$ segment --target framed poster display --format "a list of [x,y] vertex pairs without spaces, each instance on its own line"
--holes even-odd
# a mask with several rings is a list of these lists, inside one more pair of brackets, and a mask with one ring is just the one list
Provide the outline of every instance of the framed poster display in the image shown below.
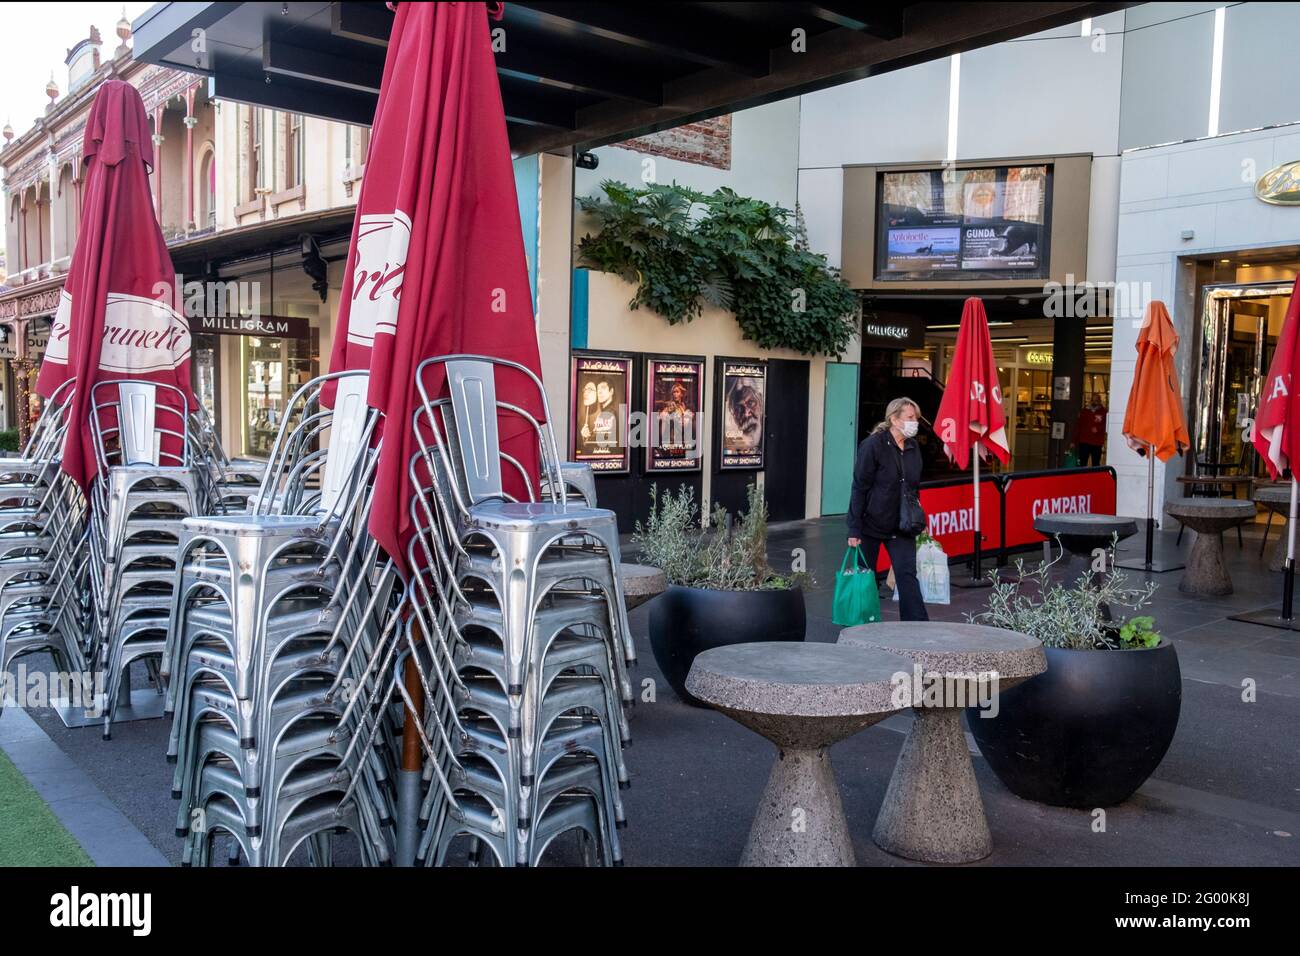
[[647,472],[684,472],[697,471],[702,469],[704,369],[704,361],[655,357],[647,360],[647,450],[645,468]]
[[767,369],[764,361],[739,359],[719,359],[721,385],[719,392],[721,431],[719,468],[723,470],[762,470],[765,466],[764,436],[766,417]]
[[630,451],[628,439],[628,418],[631,402],[633,359],[626,357],[574,353],[571,359],[571,429],[569,453],[571,461],[586,462],[597,474],[624,474],[630,471]]

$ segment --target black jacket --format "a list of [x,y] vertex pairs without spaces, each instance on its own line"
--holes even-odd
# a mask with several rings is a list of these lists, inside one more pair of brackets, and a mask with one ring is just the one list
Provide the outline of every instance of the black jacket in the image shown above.
[[915,438],[905,438],[904,447],[900,450],[889,429],[872,434],[862,441],[857,452],[847,522],[850,537],[890,538],[898,535],[901,492],[900,473],[914,491],[918,491],[923,468],[921,452]]

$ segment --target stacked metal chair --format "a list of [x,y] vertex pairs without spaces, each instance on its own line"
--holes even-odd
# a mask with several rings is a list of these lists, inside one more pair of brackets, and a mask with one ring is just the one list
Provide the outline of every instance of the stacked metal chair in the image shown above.
[[[357,834],[363,863],[380,865],[391,859],[392,789],[384,761],[383,706],[374,707],[379,659],[392,653],[403,589],[395,571],[365,531],[372,501],[370,491],[377,455],[378,414],[365,408],[366,375],[336,372],[304,385],[289,403],[261,484],[246,513],[192,518],[183,521],[164,668],[173,722],[168,754],[176,764],[172,795],[180,800],[176,832],[186,837],[183,864],[207,865],[218,834],[230,838],[232,851],[254,865],[285,865],[304,844],[311,862],[324,866],[333,860],[332,833],[341,828]],[[332,410],[323,404],[322,390],[337,388]],[[357,746],[358,733],[370,741],[367,748]]]
[[89,549],[90,581],[95,612],[86,659],[102,673],[106,696],[102,703],[103,737],[108,740],[119,703],[130,696],[130,666],[143,662],[160,695],[159,665],[165,647],[176,569],[176,553],[181,520],[206,511],[207,503],[201,471],[193,459],[188,402],[182,390],[148,381],[97,382],[91,390],[90,417],[91,433],[99,468],[91,489]]
[[[467,837],[471,862],[481,860],[485,847],[498,865],[537,865],[557,836],[577,830],[587,857],[609,865],[622,862],[617,831],[625,822],[619,791],[630,783],[621,748],[631,743],[624,711],[633,701],[627,667],[636,662],[618,573],[620,558],[615,514],[570,502],[547,409],[540,421],[518,405],[498,400],[498,379],[512,376],[534,389],[546,409],[541,381],[522,365],[486,357],[455,355],[424,361],[416,374],[422,404],[412,421],[419,449],[409,466],[416,492],[410,506],[414,533],[407,558],[414,571],[408,590],[407,641],[402,653],[419,664],[427,788],[421,815],[424,826],[418,856],[425,865],[442,865],[454,858],[453,845]],[[532,486],[522,463],[501,451],[498,417],[536,438],[546,496]],[[445,370],[446,397],[434,397],[425,379],[436,365]],[[503,474],[518,474],[528,500],[516,501],[507,494]],[[400,690],[403,683],[395,669],[391,681]]]
[[258,459],[232,459],[225,450],[216,431],[216,425],[201,402],[191,413],[191,442],[193,458],[201,465],[200,472],[210,510],[215,514],[231,514],[247,512],[249,502],[259,489],[268,463]]
[[27,446],[18,459],[0,459],[0,673],[22,656],[39,652],[49,652],[59,670],[70,676],[86,672],[85,638],[92,612],[86,590],[86,502],[79,487],[61,469],[62,450],[76,383],[69,379],[50,397]]

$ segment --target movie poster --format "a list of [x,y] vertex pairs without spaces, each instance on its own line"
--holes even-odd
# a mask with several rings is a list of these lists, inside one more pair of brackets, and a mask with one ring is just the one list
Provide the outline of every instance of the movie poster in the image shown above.
[[764,450],[763,439],[765,423],[766,383],[766,365],[760,362],[724,360],[722,364],[722,434],[720,467],[724,469],[762,469],[764,465]]
[[679,472],[700,470],[702,463],[703,362],[688,360],[652,359],[648,362],[647,389],[648,426],[646,470],[653,472]]
[[628,423],[632,367],[632,359],[619,357],[573,355],[571,377],[573,392],[572,400],[571,461],[588,463],[595,473],[625,473],[629,470]]

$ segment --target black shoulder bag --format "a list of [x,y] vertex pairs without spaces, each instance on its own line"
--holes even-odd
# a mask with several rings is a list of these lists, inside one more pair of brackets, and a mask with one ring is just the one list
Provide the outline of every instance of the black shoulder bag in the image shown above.
[[900,482],[899,531],[904,536],[915,537],[927,529],[927,519],[916,492],[907,483],[903,468],[903,454],[901,450],[897,458]]

